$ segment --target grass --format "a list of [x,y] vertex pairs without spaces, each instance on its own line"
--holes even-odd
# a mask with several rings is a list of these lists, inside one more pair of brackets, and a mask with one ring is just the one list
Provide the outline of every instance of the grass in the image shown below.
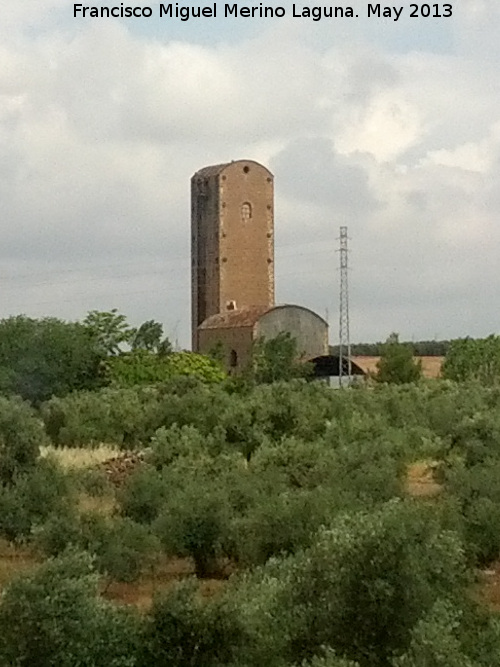
[[91,468],[120,455],[122,452],[118,447],[106,444],[102,444],[95,448],[63,447],[55,447],[51,445],[47,446],[41,448],[41,456],[54,458],[64,470],[74,470],[86,468]]

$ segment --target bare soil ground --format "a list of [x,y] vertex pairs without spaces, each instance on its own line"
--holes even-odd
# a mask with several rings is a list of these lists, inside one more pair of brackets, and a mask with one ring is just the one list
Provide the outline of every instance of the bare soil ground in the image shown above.
[[[136,581],[131,583],[115,582],[102,582],[102,593],[103,597],[118,604],[135,606],[142,611],[147,611],[150,607],[155,596],[168,591],[178,582],[188,577],[194,576],[194,567],[189,559],[171,558],[164,558],[160,564],[151,572],[146,572]],[[204,597],[212,597],[222,590],[225,582],[221,579],[207,579],[199,582],[199,593]]]
[[474,590],[474,596],[479,602],[485,604],[491,610],[495,612],[500,612],[500,561],[497,561],[484,570],[480,571],[478,575],[478,582]]
[[435,462],[431,461],[420,461],[412,464],[408,467],[406,485],[408,494],[414,497],[433,497],[438,495],[441,491],[442,487],[434,478]]
[[38,566],[39,562],[33,552],[29,548],[21,546],[15,546],[9,543],[5,540],[0,540],[0,590],[16,576],[23,573],[32,571]]

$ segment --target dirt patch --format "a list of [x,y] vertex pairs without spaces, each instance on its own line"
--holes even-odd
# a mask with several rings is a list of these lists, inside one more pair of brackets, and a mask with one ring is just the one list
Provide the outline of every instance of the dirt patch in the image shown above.
[[0,540],[0,591],[14,578],[23,573],[33,571],[40,563],[31,550],[26,547],[21,547],[10,543],[5,540]]
[[486,569],[479,571],[478,576],[478,582],[474,589],[474,598],[479,602],[485,605],[491,610],[495,612],[500,612],[500,562],[496,562]]
[[103,597],[118,604],[133,605],[142,610],[147,611],[150,607],[155,595],[167,591],[177,582],[189,576],[194,576],[194,567],[190,559],[170,558],[165,557],[153,568],[148,572],[143,573],[138,580],[130,583],[113,581],[109,582],[103,582],[101,590]]
[[[195,577],[194,565],[191,559],[169,558],[165,556],[157,565],[148,572],[143,573],[137,581],[129,583],[112,581],[108,582],[103,581],[101,588],[101,594],[106,599],[120,605],[133,605],[141,611],[146,612],[150,609],[155,596],[169,591],[177,583],[189,577]],[[198,588],[200,596],[204,598],[209,598],[219,594],[224,588],[225,580],[229,574],[229,565],[221,564],[221,577],[198,580]]]
[[439,494],[442,490],[442,486],[435,478],[435,474],[437,463],[432,461],[423,461],[413,463],[408,467],[406,481],[406,489],[408,494],[414,497],[433,497]]

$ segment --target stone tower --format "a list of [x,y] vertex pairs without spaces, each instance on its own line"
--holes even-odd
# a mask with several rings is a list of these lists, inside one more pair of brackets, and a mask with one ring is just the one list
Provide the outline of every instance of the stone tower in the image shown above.
[[274,306],[274,206],[273,175],[263,166],[251,160],[240,160],[229,163],[206,167],[195,173],[191,180],[192,341],[192,349],[199,350],[198,326],[210,316],[229,311],[255,306],[270,307]]

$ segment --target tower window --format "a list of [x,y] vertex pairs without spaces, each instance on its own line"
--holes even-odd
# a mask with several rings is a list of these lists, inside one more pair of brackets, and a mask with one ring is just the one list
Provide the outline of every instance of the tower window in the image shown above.
[[232,349],[230,353],[230,357],[229,364],[231,368],[235,368],[238,364],[238,356],[236,350]]
[[244,202],[241,206],[241,219],[243,223],[245,223],[249,222],[252,217],[252,207],[250,203],[248,202]]

